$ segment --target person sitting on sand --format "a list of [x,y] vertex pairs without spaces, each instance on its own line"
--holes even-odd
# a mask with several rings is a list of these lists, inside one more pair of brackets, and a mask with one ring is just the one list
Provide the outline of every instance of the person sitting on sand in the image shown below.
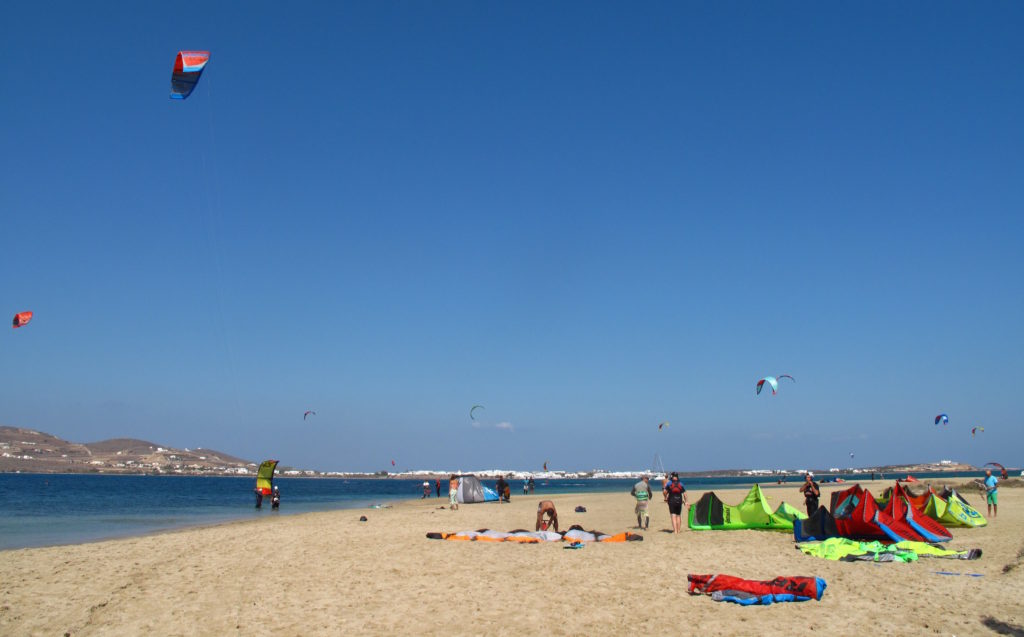
[[280,503],[280,494],[278,485],[274,485],[272,495],[272,510],[279,509]]
[[805,481],[798,490],[804,494],[807,514],[809,516],[813,515],[817,510],[819,506],[820,488],[818,484],[813,481],[813,473],[809,472],[805,475]]
[[449,506],[450,510],[458,510],[458,505],[457,495],[459,484],[459,479],[453,474],[451,474],[449,482]]
[[997,506],[998,478],[992,475],[991,470],[986,470],[984,484],[986,491],[986,496],[987,508],[989,517],[994,518],[997,516]]
[[652,493],[649,483],[649,476],[644,475],[640,481],[633,485],[631,493],[636,500],[635,512],[637,519],[637,528],[645,529],[649,527],[650,519],[648,509],[649,502],[652,497]]
[[[558,533],[558,518],[555,506],[550,500],[539,501],[535,531],[546,530],[553,527],[554,531]],[[544,519],[545,513],[549,519]]]
[[672,472],[670,480],[663,490],[663,496],[668,504],[673,531],[676,535],[681,532],[681,515],[683,507],[687,504],[685,495],[686,489],[679,479],[678,472]]

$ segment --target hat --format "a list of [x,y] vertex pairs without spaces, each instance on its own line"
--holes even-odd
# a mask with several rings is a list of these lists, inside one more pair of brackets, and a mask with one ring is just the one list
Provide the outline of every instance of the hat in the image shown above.
[[424,481],[423,484],[423,486],[429,486],[430,483],[428,481]]
[[813,472],[809,471],[806,474],[806,476],[813,477],[815,477],[814,476]]

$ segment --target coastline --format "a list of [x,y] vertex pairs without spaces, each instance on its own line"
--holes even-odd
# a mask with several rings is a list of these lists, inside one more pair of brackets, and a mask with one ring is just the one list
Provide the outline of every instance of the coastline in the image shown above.
[[[161,634],[381,634],[524,634],[542,629],[557,635],[616,635],[637,631],[653,634],[676,634],[681,624],[711,635],[790,635],[795,624],[817,632],[895,634],[946,633],[979,634],[990,622],[1024,626],[1024,606],[1016,592],[1024,588],[1024,566],[1018,567],[1024,489],[1000,491],[1003,514],[986,528],[954,531],[954,548],[983,548],[983,558],[970,562],[939,560],[880,565],[824,561],[794,551],[792,534],[762,531],[664,533],[669,517],[658,499],[652,509],[652,525],[642,542],[588,546],[582,551],[564,551],[560,546],[449,542],[425,539],[428,532],[489,528],[500,530],[532,528],[537,498],[513,495],[511,504],[463,505],[458,512],[437,508],[444,500],[400,500],[391,509],[346,510],[268,517],[76,545],[5,551],[0,562],[0,632],[7,634],[91,634],[155,632]],[[813,575],[825,578],[829,586],[820,602],[775,605],[768,609],[744,608],[684,594],[687,573],[716,572],[763,580],[779,575]],[[563,527],[573,523],[614,534],[635,525],[629,493],[584,493],[543,494],[558,506]],[[800,505],[794,484],[764,486],[773,507],[784,501]],[[742,487],[717,489],[731,505],[741,500]],[[983,577],[940,576],[935,571],[978,573]],[[575,505],[585,505],[587,513],[574,513]],[[823,488],[823,500],[836,487]],[[702,494],[693,490],[691,503]]]

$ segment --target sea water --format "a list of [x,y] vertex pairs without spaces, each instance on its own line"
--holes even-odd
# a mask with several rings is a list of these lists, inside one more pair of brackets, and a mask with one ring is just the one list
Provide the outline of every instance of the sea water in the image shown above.
[[[250,477],[207,477],[57,474],[0,474],[0,549],[70,544],[267,516],[342,509],[362,509],[421,496],[423,480],[405,479],[275,478],[282,494],[280,511],[271,511],[269,498],[264,498],[262,509],[255,509],[254,480]],[[551,479],[535,481],[534,497],[557,493],[620,492],[628,493],[635,479]],[[760,483],[773,484],[776,479],[745,477],[683,478],[688,490],[703,490]],[[962,473],[914,474],[921,479],[979,477],[979,472]],[[522,497],[522,480],[511,482],[512,498]],[[850,482],[867,478],[863,474],[841,476]],[[447,501],[447,480],[442,480],[442,500]],[[652,486],[656,492],[662,486],[656,480]],[[790,477],[789,482],[796,488],[799,481]],[[493,480],[484,480],[485,485],[493,486]],[[436,494],[431,479],[431,497]]]

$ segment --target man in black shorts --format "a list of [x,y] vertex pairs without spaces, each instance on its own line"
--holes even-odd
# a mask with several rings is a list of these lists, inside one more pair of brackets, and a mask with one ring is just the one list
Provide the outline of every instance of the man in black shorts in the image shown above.
[[808,517],[812,515],[817,511],[819,506],[820,488],[818,484],[813,481],[813,473],[808,472],[805,476],[805,481],[798,490],[805,495],[805,503]]
[[681,513],[683,508],[686,504],[685,488],[680,481],[677,472],[672,472],[671,479],[663,488],[663,496],[668,505],[674,534],[681,532]]

